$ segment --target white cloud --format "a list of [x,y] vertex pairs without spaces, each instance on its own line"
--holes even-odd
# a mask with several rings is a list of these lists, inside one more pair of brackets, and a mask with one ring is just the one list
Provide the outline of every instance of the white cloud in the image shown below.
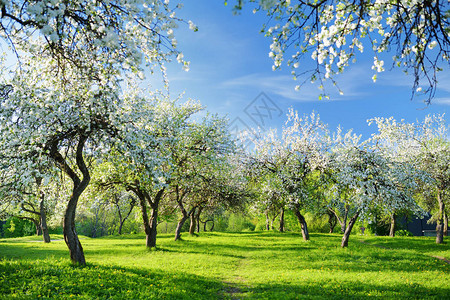
[[442,105],[446,105],[450,106],[450,97],[444,98],[446,97],[438,97],[440,98],[436,98],[432,99],[432,103],[435,104]]
[[221,87],[225,89],[254,89],[267,92],[284,98],[290,100],[302,102],[311,101],[319,101],[318,96],[323,92],[329,95],[332,100],[354,100],[362,97],[367,93],[364,85],[367,82],[361,82],[361,76],[364,72],[362,68],[353,68],[346,73],[339,75],[337,79],[340,89],[344,92],[343,96],[339,94],[339,89],[332,84],[331,81],[326,81],[324,92],[318,89],[319,84],[316,82],[314,84],[307,82],[301,87],[299,91],[295,91],[295,86],[299,84],[299,81],[295,81],[291,75],[276,75],[276,72],[271,74],[265,73],[254,73],[226,80],[221,83]]

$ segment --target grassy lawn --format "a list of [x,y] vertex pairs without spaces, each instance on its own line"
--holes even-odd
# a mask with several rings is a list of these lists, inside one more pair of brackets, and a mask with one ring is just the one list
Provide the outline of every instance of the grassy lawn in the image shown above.
[[[404,237],[400,238],[351,236],[348,249],[339,248],[341,236],[332,234],[312,234],[310,242],[302,242],[301,235],[293,233],[251,232],[246,233],[201,233],[199,237],[183,234],[183,241],[173,242],[173,235],[158,235],[158,250],[146,250],[145,237],[141,235],[92,239],[83,237],[82,242],[88,264],[85,268],[70,266],[66,244],[61,240],[56,240],[49,244],[38,242],[42,238],[32,237],[0,240],[0,299],[37,299],[41,298],[72,299],[263,299],[314,299],[333,298],[340,299],[376,297],[402,299],[450,299],[450,264],[433,256],[450,259],[450,244],[436,245],[433,238]],[[54,234],[53,239],[63,238]]]

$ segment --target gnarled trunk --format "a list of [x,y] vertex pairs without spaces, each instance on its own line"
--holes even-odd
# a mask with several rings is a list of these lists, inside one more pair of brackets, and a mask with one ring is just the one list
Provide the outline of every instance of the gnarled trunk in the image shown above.
[[281,208],[280,215],[280,225],[279,230],[280,232],[284,232],[285,228],[283,227],[285,227],[284,224],[284,215],[285,211],[284,206]]
[[391,217],[390,230],[389,236],[392,237],[396,236],[395,235],[396,217],[395,213],[394,212]]
[[334,213],[329,210],[328,209],[327,213],[329,217],[328,222],[330,228],[329,233],[333,233],[335,227],[337,223],[337,218]]
[[71,179],[73,183],[73,190],[64,215],[63,224],[63,229],[64,239],[69,249],[70,256],[72,263],[84,266],[86,263],[83,250],[76,231],[75,222],[76,207],[80,196],[87,187],[90,180],[90,175],[83,158],[83,149],[88,137],[85,135],[81,135],[77,145],[76,154],[76,163],[78,168],[83,176],[81,181],[76,172],[70,167],[63,156],[58,151],[58,141],[53,142],[50,146],[50,155],[56,162],[61,170],[67,174]]
[[359,210],[350,220],[346,229],[343,236],[341,246],[342,248],[347,247],[348,247],[349,236],[350,236],[352,229],[359,215]]
[[443,239],[444,233],[444,215],[445,205],[443,200],[441,197],[441,191],[438,191],[437,196],[437,198],[439,206],[439,213],[437,221],[436,232],[436,243],[439,244],[443,243],[444,237]]
[[44,195],[40,196],[42,197],[40,203],[40,226],[42,231],[44,243],[50,243],[51,241],[47,225],[46,217],[46,213],[44,205],[44,201],[43,199]]
[[341,227],[341,232],[344,233],[347,226],[347,221],[349,209],[349,205],[345,205],[344,214],[341,220],[341,216],[334,210],[330,208],[328,208],[328,212],[334,214],[334,216],[336,217],[337,223],[338,221]]
[[308,241],[309,239],[309,234],[306,221],[303,215],[301,214],[299,205],[295,205],[294,210],[294,212],[301,226],[301,229],[303,240]]
[[181,230],[184,224],[189,217],[187,215],[183,215],[181,219],[179,221],[176,228],[175,235],[175,241],[179,240],[181,237]]

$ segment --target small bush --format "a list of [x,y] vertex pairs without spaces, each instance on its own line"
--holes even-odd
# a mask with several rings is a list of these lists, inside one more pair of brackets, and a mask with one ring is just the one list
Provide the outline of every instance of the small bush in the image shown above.
[[16,217],[12,217],[8,219],[7,219],[6,223],[3,225],[4,237],[8,238],[19,237],[28,236],[32,235],[36,233],[36,229],[34,225],[31,221],[22,219]]
[[306,220],[309,231],[309,232],[322,233],[328,233],[329,231],[328,216],[326,215],[319,216],[311,214],[312,213],[306,213],[305,216],[305,220]]
[[395,236],[414,236],[410,231],[406,230],[397,230],[395,234],[397,235]]

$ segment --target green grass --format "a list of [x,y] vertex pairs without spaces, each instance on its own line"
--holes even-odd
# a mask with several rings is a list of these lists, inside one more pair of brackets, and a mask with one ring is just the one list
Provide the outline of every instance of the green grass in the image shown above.
[[[32,237],[0,240],[0,299],[49,299],[239,299],[321,299],[325,298],[346,299],[371,298],[450,299],[450,264],[432,256],[450,258],[450,248],[448,244],[436,245],[433,238],[399,237],[394,238],[380,237],[351,236],[349,249],[339,248],[341,236],[331,234],[312,234],[310,242],[303,242],[297,233],[249,232],[245,233],[202,233],[197,237],[184,235],[182,241],[175,242],[172,235],[158,235],[158,250],[145,249],[145,237],[141,235],[92,239],[83,237],[82,241],[88,265],[83,268],[71,266],[65,242],[61,240],[46,244],[39,242],[40,238]],[[52,239],[61,239],[62,236],[53,235]]]

